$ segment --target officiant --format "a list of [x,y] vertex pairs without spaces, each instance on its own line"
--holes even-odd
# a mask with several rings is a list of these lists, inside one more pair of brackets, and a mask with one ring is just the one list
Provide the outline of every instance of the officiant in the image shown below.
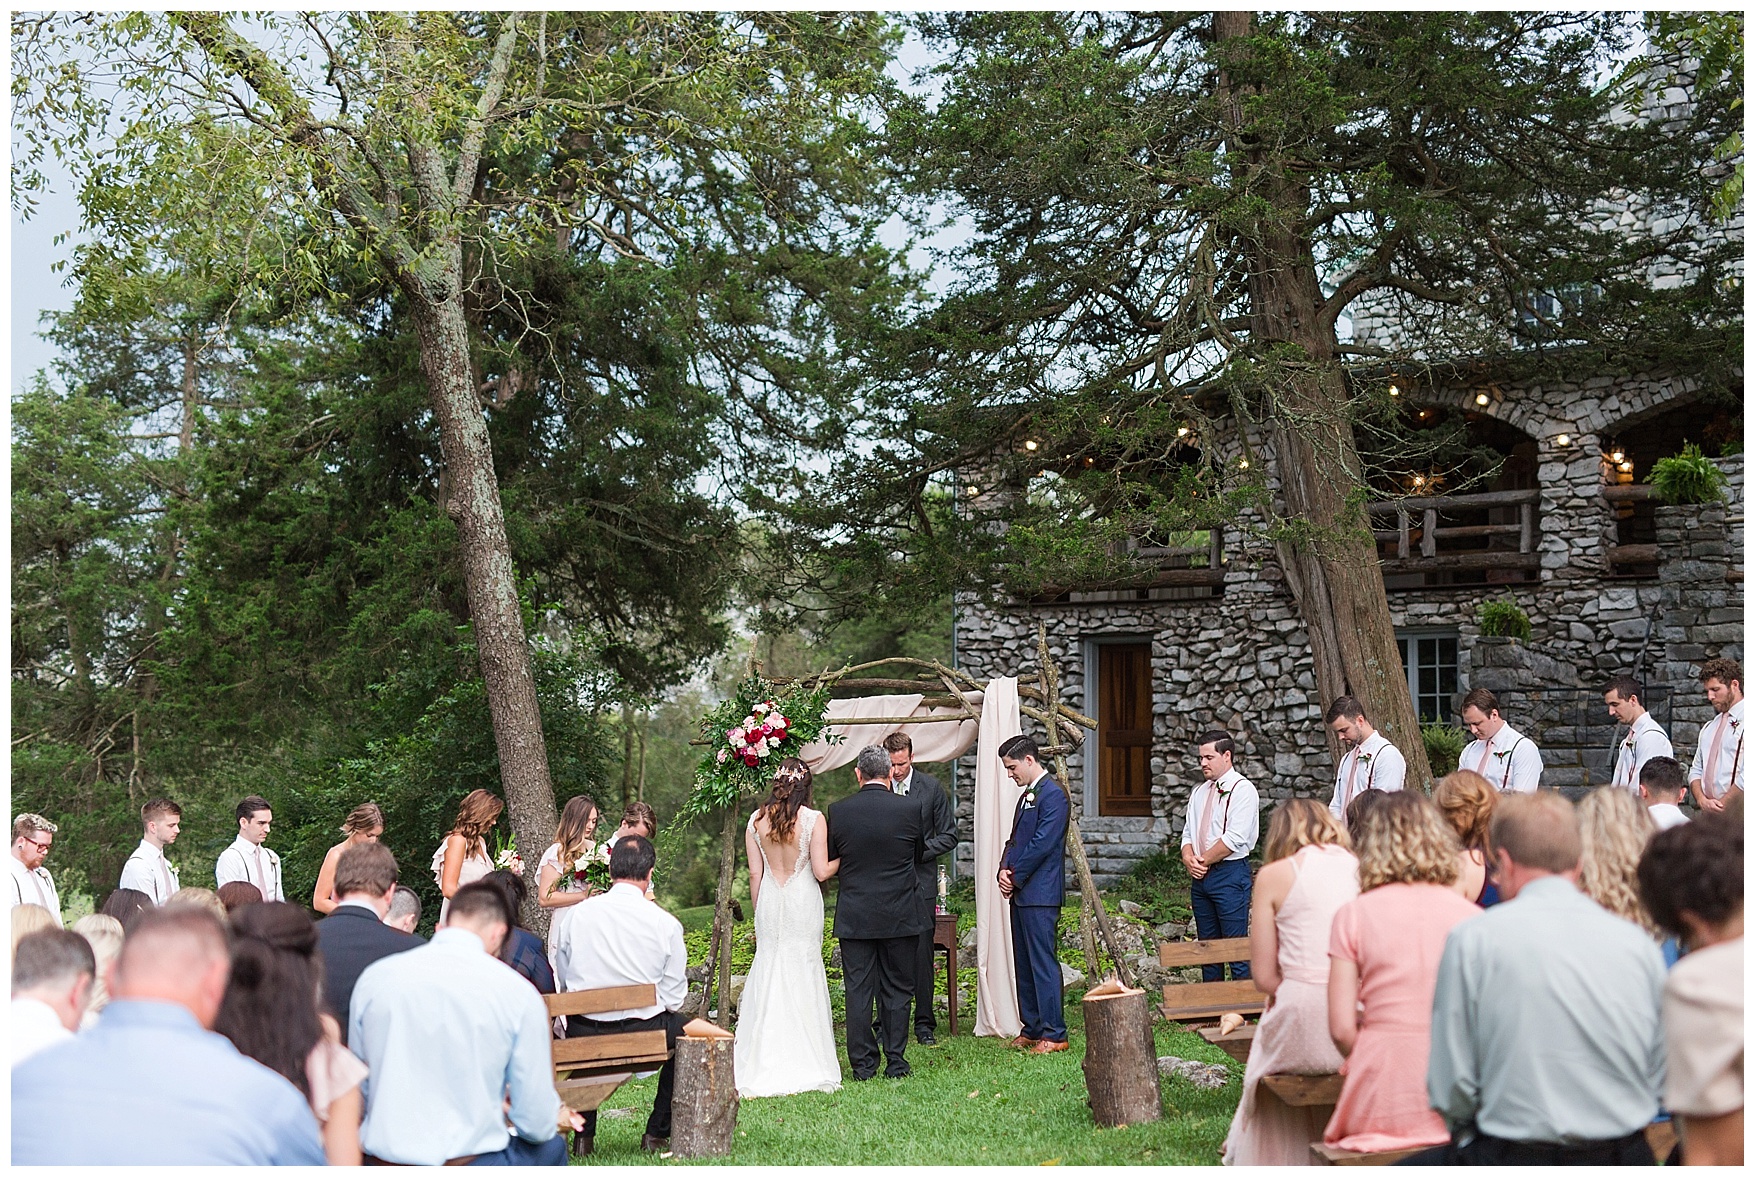
[[913,971],[914,1008],[913,1027],[917,1041],[923,1045],[935,1044],[936,1020],[934,1005],[934,918],[937,894],[937,866],[939,857],[954,850],[957,840],[954,807],[937,778],[912,766],[913,743],[907,732],[899,731],[886,736],[881,745],[889,755],[892,793],[916,803],[921,813],[926,856],[917,866],[920,899],[926,920],[926,929],[918,938]]

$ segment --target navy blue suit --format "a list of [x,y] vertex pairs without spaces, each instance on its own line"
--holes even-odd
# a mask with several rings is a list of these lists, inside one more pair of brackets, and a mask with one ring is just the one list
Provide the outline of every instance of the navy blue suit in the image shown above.
[[1064,1042],[1067,1036],[1062,1005],[1061,972],[1056,950],[1056,926],[1065,891],[1064,847],[1070,812],[1069,798],[1060,784],[1045,774],[1018,802],[1012,832],[1002,856],[1001,869],[1012,869],[1014,887],[1009,906],[1020,1013],[1026,1038]]

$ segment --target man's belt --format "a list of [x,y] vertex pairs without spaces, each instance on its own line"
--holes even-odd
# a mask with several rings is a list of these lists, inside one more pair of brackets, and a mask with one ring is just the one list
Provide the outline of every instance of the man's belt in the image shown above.
[[[364,1165],[376,1166],[412,1167],[404,1163],[387,1160],[368,1154],[363,1154],[362,1161]],[[442,1162],[442,1166],[460,1166],[472,1164],[479,1158],[480,1154],[452,1158]]]

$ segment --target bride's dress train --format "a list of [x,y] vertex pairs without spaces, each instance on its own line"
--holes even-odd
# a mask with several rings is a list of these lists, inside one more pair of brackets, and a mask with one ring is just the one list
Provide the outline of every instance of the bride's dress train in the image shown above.
[[822,951],[824,926],[823,894],[811,868],[808,846],[819,812],[801,807],[796,824],[798,855],[791,875],[779,879],[758,835],[765,873],[755,910],[756,952],[743,992],[734,1049],[736,1082],[740,1097],[749,1098],[813,1091],[834,1092],[842,1086]]

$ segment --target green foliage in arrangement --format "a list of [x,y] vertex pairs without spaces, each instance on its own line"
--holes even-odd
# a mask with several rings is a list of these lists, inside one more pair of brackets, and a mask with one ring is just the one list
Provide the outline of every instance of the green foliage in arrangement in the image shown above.
[[1673,505],[1710,503],[1722,501],[1725,496],[1726,476],[1702,451],[1696,443],[1685,442],[1680,454],[1657,460],[1652,466],[1650,482],[1659,498],[1665,503]]
[[754,673],[741,682],[732,697],[714,708],[701,722],[700,731],[708,746],[695,773],[696,787],[679,817],[688,818],[722,809],[766,790],[778,765],[816,739],[822,731],[831,689],[779,688]]
[[1421,725],[1421,737],[1434,778],[1448,774],[1456,769],[1460,761],[1460,755],[1470,739],[1464,730],[1450,724],[1434,721]]
[[1483,637],[1509,637],[1527,641],[1531,633],[1531,624],[1526,612],[1514,602],[1508,599],[1482,601],[1477,610],[1477,619]]

